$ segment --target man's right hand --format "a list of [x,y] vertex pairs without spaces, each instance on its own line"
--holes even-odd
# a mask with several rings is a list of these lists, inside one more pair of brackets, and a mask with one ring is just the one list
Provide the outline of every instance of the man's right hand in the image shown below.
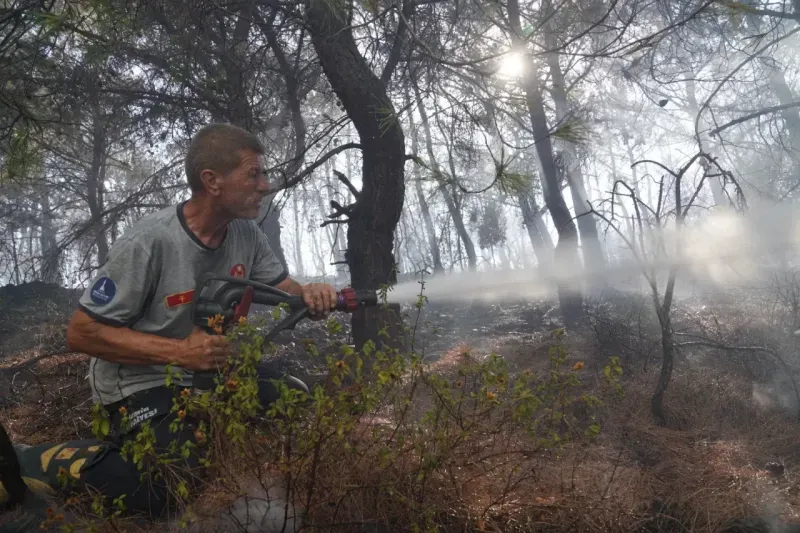
[[232,354],[230,344],[225,336],[209,334],[201,328],[195,327],[191,334],[183,341],[183,349],[180,357],[181,361],[180,366],[191,371],[211,371],[218,370],[226,364],[228,357]]
[[74,314],[67,331],[67,341],[70,350],[122,364],[131,365],[175,365],[193,371],[215,370],[224,366],[231,351],[225,336],[211,335],[198,327],[185,339],[174,339],[137,331],[124,327],[115,327],[98,322],[79,308]]

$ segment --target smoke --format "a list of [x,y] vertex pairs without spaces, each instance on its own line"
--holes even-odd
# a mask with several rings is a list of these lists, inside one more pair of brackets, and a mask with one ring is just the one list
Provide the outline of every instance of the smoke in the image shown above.
[[619,290],[640,292],[650,290],[644,271],[656,280],[661,292],[671,268],[677,267],[679,282],[697,287],[730,289],[748,287],[767,281],[776,271],[788,269],[797,262],[800,240],[800,211],[795,204],[752,208],[744,214],[723,208],[716,208],[700,219],[687,221],[680,232],[673,227],[627,236],[637,254],[621,239],[608,239],[607,246],[610,257],[608,264],[600,268],[590,264],[577,269],[565,264],[554,264],[550,269],[538,268],[463,272],[421,278],[396,284],[389,293],[389,300],[398,303],[414,303],[421,292],[432,302],[451,302],[527,300],[554,297],[557,284],[576,289],[609,285]]

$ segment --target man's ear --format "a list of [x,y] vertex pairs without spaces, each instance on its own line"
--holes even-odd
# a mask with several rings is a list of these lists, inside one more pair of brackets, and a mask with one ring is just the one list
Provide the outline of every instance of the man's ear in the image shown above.
[[215,172],[207,169],[202,171],[200,175],[201,180],[207,193],[213,196],[218,196],[221,192],[221,176]]

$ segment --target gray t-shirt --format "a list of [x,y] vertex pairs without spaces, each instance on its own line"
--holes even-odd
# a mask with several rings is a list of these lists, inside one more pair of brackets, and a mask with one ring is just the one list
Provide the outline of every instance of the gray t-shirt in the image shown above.
[[[109,251],[107,262],[101,266],[79,302],[79,307],[99,322],[175,339],[185,339],[194,328],[191,318],[191,305],[196,281],[206,273],[240,276],[271,285],[279,284],[288,274],[271,249],[267,238],[253,220],[237,220],[230,223],[223,243],[216,249],[207,248],[189,229],[182,214],[183,203],[153,213],[143,218],[116,241]],[[89,378],[94,401],[108,405],[141,390],[164,385],[166,376],[165,366],[160,365],[144,366],[124,365],[94,357],[90,359]],[[192,372],[177,367],[184,376],[181,385],[190,386]]]

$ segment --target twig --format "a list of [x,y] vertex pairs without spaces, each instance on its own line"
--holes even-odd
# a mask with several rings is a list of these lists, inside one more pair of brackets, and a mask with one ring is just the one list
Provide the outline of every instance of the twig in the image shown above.
[[[709,339],[702,339],[698,340],[675,343],[675,346],[680,348],[684,347],[699,346],[714,348],[727,351],[760,352],[769,354],[776,358],[782,365],[793,386],[798,404],[800,406],[800,390],[794,377],[791,369],[782,357],[774,350],[765,346],[743,346],[729,345]],[[675,335],[685,336],[685,334],[681,334],[675,333]],[[798,420],[800,420],[800,413],[797,414]]]
[[710,131],[708,135],[712,136],[716,135],[724,130],[733,126],[763,115],[796,107],[800,107],[800,101],[769,107],[749,114],[733,120]]

